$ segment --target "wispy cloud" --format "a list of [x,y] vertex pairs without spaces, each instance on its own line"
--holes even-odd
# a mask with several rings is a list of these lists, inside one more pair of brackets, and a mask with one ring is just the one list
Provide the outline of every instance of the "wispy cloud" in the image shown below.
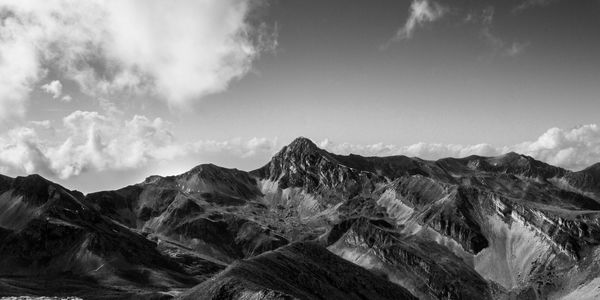
[[415,0],[411,3],[410,10],[410,14],[404,26],[398,30],[392,40],[403,40],[412,38],[415,30],[419,27],[423,26],[428,23],[434,22],[444,16],[448,10],[447,8],[436,2],[431,0]]
[[535,7],[541,6],[545,6],[558,1],[559,0],[523,0],[522,2],[513,8],[513,13],[517,13],[530,8]]
[[525,51],[525,50],[529,45],[529,43],[513,42],[510,46],[505,49],[504,52],[507,56],[514,57],[519,55]]
[[465,19],[466,23],[472,23],[480,27],[480,36],[490,47],[494,56],[498,55],[502,56],[515,57],[523,53],[530,44],[527,42],[521,42],[515,41],[511,42],[507,42],[493,32],[493,26],[495,14],[495,9],[493,6],[489,6],[477,13],[469,13]]

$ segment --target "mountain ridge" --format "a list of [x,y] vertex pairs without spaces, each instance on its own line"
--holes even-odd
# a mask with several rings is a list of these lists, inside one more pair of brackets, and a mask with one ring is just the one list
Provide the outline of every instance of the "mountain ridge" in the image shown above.
[[[594,286],[593,271],[600,266],[600,234],[600,188],[597,175],[600,163],[574,173],[516,153],[509,153],[495,157],[470,156],[462,158],[446,158],[433,161],[404,156],[370,157],[329,153],[307,138],[300,137],[277,152],[266,165],[250,172],[208,164],[198,165],[181,174],[172,176],[149,176],[142,182],[112,191],[100,191],[84,195],[57,185],[52,193],[44,184],[54,184],[40,176],[12,178],[0,175],[0,207],[12,207],[22,199],[40,205],[58,197],[60,205],[52,209],[53,217],[47,220],[26,205],[0,213],[0,241],[10,236],[28,245],[35,241],[35,237],[15,235],[16,230],[30,226],[37,220],[58,226],[83,226],[104,241],[111,251],[99,251],[108,258],[126,250],[111,244],[126,244],[121,238],[140,241],[151,256],[161,257],[171,268],[134,260],[126,268],[147,270],[148,274],[170,274],[180,279],[167,281],[163,284],[130,282],[131,276],[118,275],[122,289],[133,286],[146,295],[177,295],[199,281],[208,286],[211,279],[225,278],[227,265],[235,266],[237,261],[252,261],[258,256],[277,257],[278,249],[295,249],[294,257],[311,260],[308,248],[285,245],[310,242],[346,260],[380,277],[422,299],[504,299],[508,297],[552,298],[567,294],[580,286]],[[254,292],[261,290],[263,299],[279,299],[303,284],[285,278],[291,289],[276,292],[264,276],[244,287]],[[228,295],[234,299],[238,290],[228,279],[216,285],[221,292],[213,295]],[[45,256],[53,266],[65,258],[53,252]],[[121,232],[117,235],[96,228],[90,220]],[[61,234],[55,240],[59,245],[74,243]],[[90,288],[107,289],[100,280],[96,283],[88,282]],[[61,190],[73,198],[68,201],[60,200]],[[15,281],[0,276],[0,284]],[[564,280],[560,275],[579,274]],[[79,206],[86,207],[88,217],[80,210]],[[112,269],[122,273],[117,266]]]

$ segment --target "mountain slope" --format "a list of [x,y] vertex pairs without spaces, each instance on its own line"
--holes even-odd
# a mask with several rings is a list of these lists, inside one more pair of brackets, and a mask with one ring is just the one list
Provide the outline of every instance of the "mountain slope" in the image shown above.
[[[180,266],[157,251],[154,243],[103,216],[84,202],[82,193],[70,191],[37,175],[25,177],[9,178],[3,177],[0,188],[0,274],[1,296],[11,295],[38,294],[45,295],[49,292],[61,294],[70,290],[77,294],[82,294],[89,298],[119,298],[123,297],[160,295],[173,289],[184,288],[199,282],[184,271]],[[30,282],[45,282],[46,289],[38,292],[39,286],[31,286]],[[89,289],[100,290],[97,297]],[[83,291],[78,288],[86,286]]]
[[220,274],[185,293],[180,299],[262,299],[266,300],[275,299],[383,299],[416,299],[408,291],[338,257],[316,244],[310,243],[296,243],[265,253],[249,259],[236,262]]
[[168,177],[153,176],[148,178],[142,183],[114,191],[93,193],[86,196],[85,201],[92,205],[102,213],[132,229],[141,231],[158,241],[163,241],[173,246],[181,245],[179,252],[189,248],[196,253],[224,262],[228,262],[282,246],[287,243],[286,239],[274,233],[267,227],[251,220],[252,212],[261,211],[264,207],[257,199],[262,196],[254,179],[245,172],[233,169],[227,169],[211,165],[200,165],[181,175]]
[[[283,214],[314,230],[338,233],[328,236],[327,241],[332,251],[364,267],[385,272],[398,283],[423,297],[461,299],[465,295],[444,293],[448,289],[457,289],[466,282],[481,281],[480,276],[487,280],[488,286],[480,285],[476,292],[480,299],[502,290],[524,295],[529,294],[544,298],[552,295],[563,287],[560,276],[551,270],[585,267],[584,258],[600,243],[599,206],[592,188],[578,185],[579,189],[567,189],[556,182],[570,177],[573,173],[515,153],[494,157],[472,157],[431,161],[399,156],[386,158],[366,158],[355,155],[344,156],[331,154],[317,147],[310,140],[299,138],[281,150],[266,166],[250,173],[257,177],[266,201],[284,208]],[[440,248],[430,254],[448,258],[444,260],[431,260],[425,250],[428,241],[434,241]],[[391,248],[395,254],[402,249],[406,254],[400,259],[391,257],[384,249]],[[387,224],[384,231],[372,229],[372,222]],[[410,242],[386,244],[391,239]],[[369,239],[378,237],[380,242],[368,243]],[[448,273],[435,269],[441,266],[445,270],[456,270]],[[419,264],[413,264],[415,256],[421,258]],[[396,276],[397,270],[409,270]],[[356,223],[350,220],[357,218],[364,221]],[[348,243],[348,238],[361,243]],[[451,257],[460,257],[461,264]],[[459,284],[452,285],[456,277]]]
[[[319,298],[328,293],[346,297],[366,292],[363,286],[356,284],[342,272],[329,273],[332,253],[366,270],[357,271],[378,286],[380,279],[421,299],[547,299],[594,297],[600,284],[597,273],[600,266],[600,163],[576,173],[555,167],[520,154],[510,153],[496,157],[472,156],[431,161],[403,156],[367,157],[328,153],[306,138],[298,138],[282,149],[262,168],[249,172],[202,164],[179,176],[151,176],[141,183],[117,190],[81,195],[36,176],[14,179],[0,175],[0,242],[0,291],[6,286],[13,296],[26,291],[36,295],[56,288],[36,289],[29,283],[56,277],[72,284],[71,292],[88,296],[99,290],[112,296],[135,295],[170,297],[199,282],[204,282],[187,295],[229,299],[251,295],[257,299]],[[298,273],[322,274],[312,280],[298,281],[288,275]],[[331,285],[332,278],[349,286]],[[31,279],[33,274],[44,274],[45,278]]]

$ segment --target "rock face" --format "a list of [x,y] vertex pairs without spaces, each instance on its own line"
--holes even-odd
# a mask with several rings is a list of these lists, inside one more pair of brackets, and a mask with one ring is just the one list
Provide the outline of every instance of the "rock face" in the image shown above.
[[[127,290],[131,294],[170,297],[200,282],[199,286],[185,293],[186,297],[206,299],[335,299],[343,298],[392,299],[515,299],[592,299],[599,296],[600,240],[600,163],[575,173],[514,153],[493,157],[474,156],[430,161],[402,156],[382,157],[343,156],[323,151],[308,139],[299,138],[281,150],[264,167],[248,172],[209,165],[200,165],[178,176],[151,176],[141,183],[116,190],[82,195],[35,176],[15,178],[0,177],[0,294],[56,295],[51,288],[35,289],[33,276],[63,276],[65,283],[74,280],[69,295],[94,298],[98,294],[118,296]],[[300,280],[289,274],[314,274]]]

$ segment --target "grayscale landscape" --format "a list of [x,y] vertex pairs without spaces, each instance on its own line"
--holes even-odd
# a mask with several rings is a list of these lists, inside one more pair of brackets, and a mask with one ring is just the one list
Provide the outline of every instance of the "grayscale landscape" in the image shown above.
[[143,0],[0,0],[0,300],[174,299],[239,300],[385,300],[389,299],[576,300],[600,299],[600,10],[600,1],[532,0],[405,0],[350,1],[344,0]]

